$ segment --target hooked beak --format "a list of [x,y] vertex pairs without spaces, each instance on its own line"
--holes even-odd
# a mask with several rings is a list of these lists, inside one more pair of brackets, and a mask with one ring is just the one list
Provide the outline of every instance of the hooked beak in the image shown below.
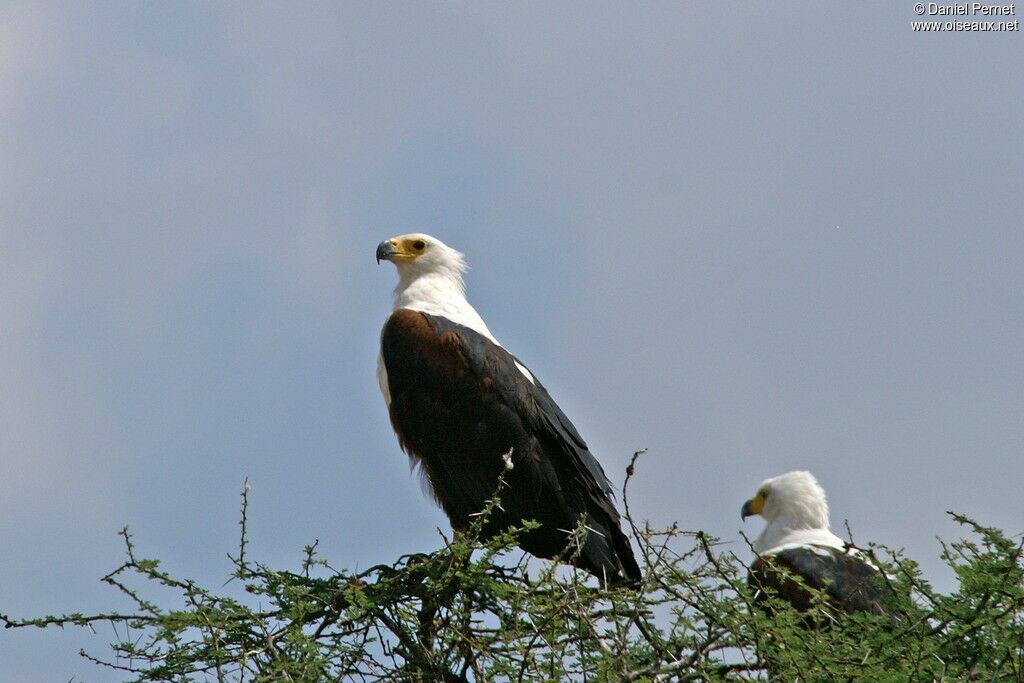
[[753,515],[758,515],[763,513],[767,494],[763,492],[759,491],[757,495],[745,502],[741,510],[741,519],[745,521],[746,517]]
[[383,240],[378,246],[376,250],[376,260],[378,264],[383,260],[391,260],[398,253],[395,244],[393,240]]

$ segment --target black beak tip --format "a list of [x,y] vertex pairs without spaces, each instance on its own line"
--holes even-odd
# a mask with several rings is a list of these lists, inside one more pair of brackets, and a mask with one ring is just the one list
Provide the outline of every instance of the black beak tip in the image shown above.
[[375,254],[378,265],[383,260],[388,259],[386,258],[395,252],[392,245],[389,241],[385,240],[378,245]]
[[750,508],[751,508],[749,501],[742,506],[741,511],[741,521],[745,521],[745,519],[753,514]]

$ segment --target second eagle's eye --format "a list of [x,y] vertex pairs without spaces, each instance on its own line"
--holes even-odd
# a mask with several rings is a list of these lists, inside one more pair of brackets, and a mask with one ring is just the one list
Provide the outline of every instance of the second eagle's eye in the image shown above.
[[416,251],[422,251],[425,247],[425,242],[421,240],[416,240],[413,244],[414,249],[418,250]]

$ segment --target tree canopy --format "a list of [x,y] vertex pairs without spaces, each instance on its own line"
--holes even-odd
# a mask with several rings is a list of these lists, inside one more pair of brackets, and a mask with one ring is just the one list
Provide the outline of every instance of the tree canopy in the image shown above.
[[[305,548],[303,564],[290,570],[273,569],[247,554],[247,491],[243,492],[240,544],[232,556],[232,578],[244,585],[246,597],[231,596],[165,572],[157,560],[140,558],[128,529],[122,530],[127,559],[102,580],[131,600],[131,611],[22,618],[0,615],[7,628],[110,625],[115,638],[108,653],[81,652],[94,665],[115,668],[129,681],[531,681],[535,680],[660,681],[763,679],[766,675],[783,680],[843,679],[1024,681],[1024,564],[1021,540],[956,514],[965,538],[943,544],[942,558],[956,573],[958,588],[947,594],[934,591],[912,560],[882,548],[868,549],[901,599],[895,623],[882,616],[837,612],[822,593],[807,616],[774,597],[759,603],[747,582],[747,565],[733,552],[705,533],[636,525],[630,516],[624,487],[624,504],[645,579],[639,589],[601,588],[592,577],[557,563],[531,560],[514,546],[519,528],[483,542],[477,534],[491,506],[469,533],[447,537],[435,553],[402,556],[393,563],[355,572],[332,569],[317,553],[316,543]],[[150,596],[156,585],[174,591],[173,604],[165,604]],[[500,505],[501,488],[489,506]]]

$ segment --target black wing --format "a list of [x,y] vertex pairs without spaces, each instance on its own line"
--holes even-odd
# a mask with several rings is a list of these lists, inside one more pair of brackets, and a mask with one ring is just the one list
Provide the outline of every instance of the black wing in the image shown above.
[[[889,617],[894,622],[897,618],[893,591],[880,571],[857,554],[854,548],[841,549],[819,546],[809,547],[805,545],[758,558],[751,567],[749,578],[750,585],[784,599],[800,612],[808,610],[814,598],[806,586],[826,592],[834,605],[848,612],[868,612]],[[803,582],[794,580],[797,575]]]
[[389,409],[393,425],[404,449],[423,464],[436,496],[455,528],[463,528],[494,492],[504,462],[501,456],[512,449],[513,469],[507,474],[508,490],[502,497],[504,511],[493,521],[491,532],[533,518],[543,526],[521,537],[522,547],[536,555],[549,558],[564,552],[569,532],[585,517],[589,532],[576,564],[612,580],[636,581],[640,575],[627,538],[622,533],[607,477],[573,425],[538,381],[531,382],[516,365],[517,360],[507,351],[479,333],[444,318],[402,308],[390,316],[382,335],[382,352],[391,398]]

